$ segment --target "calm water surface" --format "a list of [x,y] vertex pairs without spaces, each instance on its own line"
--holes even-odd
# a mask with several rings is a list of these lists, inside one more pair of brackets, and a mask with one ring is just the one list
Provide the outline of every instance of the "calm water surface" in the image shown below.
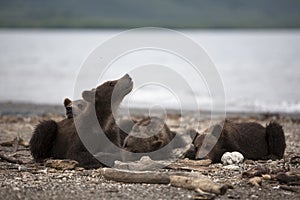
[[[247,111],[300,112],[300,94],[299,90],[300,80],[300,30],[279,30],[239,31],[235,30],[207,31],[194,31],[184,30],[183,33],[195,41],[205,49],[218,70],[223,81],[226,97],[226,106],[228,111]],[[77,75],[83,62],[92,50],[109,38],[119,33],[119,30],[18,30],[0,29],[0,101],[22,101],[40,103],[61,104],[65,97],[73,97],[73,90]],[[153,89],[145,87],[144,90],[137,91],[135,97],[130,100],[131,106],[145,107],[162,103],[170,107],[175,106],[164,90],[157,89],[153,93]],[[211,99],[208,92],[199,90],[195,97],[203,110],[210,105]],[[160,57],[161,63],[167,65],[171,63],[168,57]],[[196,95],[190,91],[183,91],[187,99]],[[112,78],[117,73],[111,72]],[[156,56],[150,52],[149,57]],[[155,73],[148,76],[156,77]],[[163,75],[168,78],[168,73]]]

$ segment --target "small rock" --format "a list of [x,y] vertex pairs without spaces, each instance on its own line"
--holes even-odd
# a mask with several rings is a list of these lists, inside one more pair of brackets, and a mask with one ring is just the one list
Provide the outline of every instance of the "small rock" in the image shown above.
[[239,164],[239,163],[243,162],[244,158],[244,157],[241,153],[237,152],[226,152],[226,154],[225,152],[221,158],[222,163],[225,165]]
[[81,167],[76,167],[75,170],[78,171],[84,171],[85,169]]
[[251,185],[258,187],[260,187],[260,186],[262,182],[262,178],[260,177],[254,177],[250,179],[249,182]]
[[11,188],[15,191],[20,191],[20,188],[16,187]]
[[64,160],[47,160],[45,164],[46,167],[49,167],[54,168],[60,170],[71,170],[76,168],[78,164],[78,162],[74,160],[70,160],[66,159]]
[[267,174],[264,174],[262,175],[263,179],[267,180],[271,180],[272,176],[271,178],[271,175]]
[[226,165],[228,166],[223,166],[224,169],[232,170],[236,171],[240,170],[239,166],[235,165]]
[[255,198],[256,199],[259,197],[257,195],[253,195],[252,193],[251,198],[254,199]]
[[280,185],[279,185],[272,187],[273,189],[278,190],[280,187]]
[[47,168],[39,170],[38,169],[38,173],[42,173],[47,174],[48,170]]
[[47,171],[50,173],[56,173],[58,171],[56,169],[52,168]]
[[18,171],[27,171],[29,169],[25,166],[20,166],[22,165],[18,166]]

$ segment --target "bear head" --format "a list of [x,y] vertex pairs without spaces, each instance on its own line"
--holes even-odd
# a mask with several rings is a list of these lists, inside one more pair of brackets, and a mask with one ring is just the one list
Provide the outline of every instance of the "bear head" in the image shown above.
[[106,82],[94,89],[86,91],[83,91],[82,96],[84,100],[95,105],[96,113],[98,114],[108,112],[111,114],[112,109],[117,109],[125,96],[129,93],[130,93],[133,87],[133,83],[131,77],[127,74],[121,78],[117,80],[109,81]]

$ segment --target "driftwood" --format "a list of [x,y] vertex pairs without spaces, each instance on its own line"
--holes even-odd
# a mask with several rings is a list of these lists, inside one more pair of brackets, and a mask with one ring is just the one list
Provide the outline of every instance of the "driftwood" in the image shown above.
[[300,193],[300,187],[291,186],[281,185],[280,184],[280,188],[285,190],[294,192],[299,193]]
[[261,176],[265,174],[270,174],[271,172],[271,170],[270,169],[266,167],[265,167],[258,166],[254,167],[245,172],[242,173],[242,177],[246,178],[246,177],[250,178],[258,176]]
[[25,163],[21,160],[16,159],[3,155],[5,154],[0,154],[0,159],[3,160],[4,160],[10,163],[17,164],[22,164]]
[[219,195],[224,195],[228,187],[225,185],[219,185],[215,183],[208,178],[199,173],[185,172],[164,172],[142,171],[144,172],[138,171],[118,170],[110,168],[103,168],[101,171],[103,175],[106,179],[115,181],[119,182],[130,183],[167,184],[171,184],[172,186],[195,190],[195,191],[199,190],[200,191],[212,193]]
[[167,168],[171,169],[180,170],[200,171],[201,172],[208,171],[209,168],[208,167],[211,163],[212,161],[208,159],[202,160],[193,160],[185,159],[183,160],[179,160],[175,162],[174,162],[167,166]]
[[169,175],[167,173],[144,171],[143,172],[139,171],[115,170],[117,169],[107,168],[103,168],[102,172],[104,177],[109,180],[118,181],[116,182],[133,183],[143,183],[162,184],[168,184],[170,181]]
[[170,176],[170,183],[172,186],[184,188],[193,190],[197,190],[199,189],[202,191],[217,194],[217,195],[221,195],[225,194],[228,188],[226,185],[222,185],[222,186],[215,183],[209,179],[207,178],[186,177],[183,176]]
[[281,183],[283,183],[291,185],[300,185],[300,173],[298,172],[289,172],[283,173],[282,172],[278,173],[275,177],[275,179],[279,181]]

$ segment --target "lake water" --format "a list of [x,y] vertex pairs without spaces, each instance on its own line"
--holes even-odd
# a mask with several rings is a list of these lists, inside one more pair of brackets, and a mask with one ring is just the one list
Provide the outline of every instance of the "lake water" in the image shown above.
[[[180,31],[204,48],[218,70],[223,82],[226,96],[226,111],[243,111],[296,112],[300,112],[300,94],[299,90],[300,80],[300,30],[213,30],[205,31],[186,30]],[[89,56],[90,52],[106,40],[119,33],[121,30],[22,30],[0,29],[0,101],[21,101],[37,103],[61,104],[65,97],[73,97],[73,88],[82,63]],[[158,88],[145,87],[138,90],[130,101],[131,107],[144,107],[163,104],[169,107],[176,107],[172,100],[172,94],[167,94],[165,90]],[[196,95],[190,91],[182,91],[186,99],[196,97],[200,109],[204,109],[212,103],[208,92],[200,89]],[[169,57],[160,55],[159,59],[162,66],[171,64]],[[115,78],[119,77],[115,70],[109,74]],[[157,59],[153,53],[149,52],[149,58]],[[159,73],[167,78],[172,76],[167,73]],[[160,74],[148,74],[153,78]],[[179,83],[175,88],[182,89]],[[198,84],[194,79],[194,86]],[[202,84],[198,83],[200,88]]]

